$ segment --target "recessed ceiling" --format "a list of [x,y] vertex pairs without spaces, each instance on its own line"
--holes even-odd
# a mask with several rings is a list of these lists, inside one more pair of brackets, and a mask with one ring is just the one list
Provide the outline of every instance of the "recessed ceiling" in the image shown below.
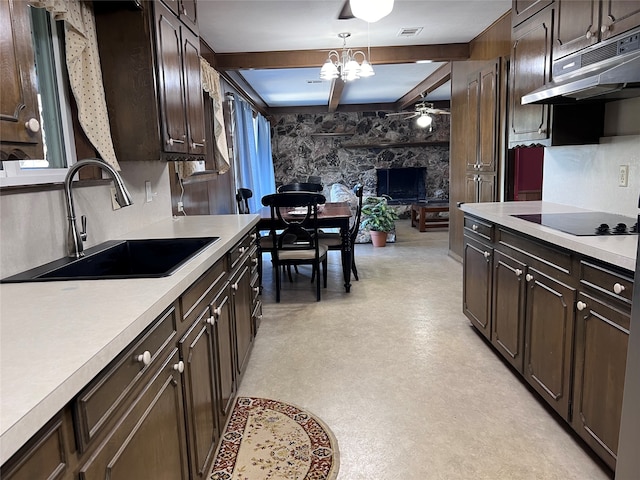
[[[393,12],[373,25],[358,19],[338,20],[345,0],[290,0],[280,1],[258,0],[201,0],[197,3],[200,35],[220,60],[217,69],[266,109],[302,106],[329,107],[336,90],[330,82],[318,82],[320,68],[330,50],[341,50],[342,41],[337,34],[350,31],[347,47],[367,52],[369,46],[376,75],[340,86],[338,105],[395,104],[409,93],[417,97],[416,89],[452,55],[459,57],[463,47],[511,8],[511,0],[395,0]],[[426,98],[431,101],[450,99],[448,84],[440,81]],[[418,34],[409,36],[400,32],[417,29]],[[433,63],[412,63],[418,60],[432,60],[439,55]]]

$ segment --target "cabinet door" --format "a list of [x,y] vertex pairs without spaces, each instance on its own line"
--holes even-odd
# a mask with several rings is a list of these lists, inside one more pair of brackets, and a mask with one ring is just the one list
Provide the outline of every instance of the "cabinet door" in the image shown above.
[[602,0],[601,37],[602,41],[606,39],[627,31],[640,25],[640,2],[636,1],[622,0]]
[[464,261],[463,266],[463,311],[472,323],[486,338],[490,339],[491,331],[490,321],[491,317],[491,305],[492,273],[491,260],[493,252],[492,248],[481,243],[472,240],[465,236],[463,256]]
[[531,16],[546,6],[552,3],[554,0],[512,0],[512,25],[517,25]]
[[511,91],[509,100],[510,114],[508,139],[510,144],[529,141],[546,140],[549,136],[549,105],[521,105],[522,96],[544,85],[550,78],[551,56],[552,21],[553,10],[549,7],[513,29],[513,37],[514,41],[512,50],[510,78]]
[[182,386],[178,352],[177,348],[171,351],[153,377],[122,418],[79,471],[79,480],[119,480],[142,479],[189,479],[185,431]]
[[186,110],[182,69],[183,65],[181,39],[181,28],[179,20],[160,2],[154,2],[155,13],[157,44],[158,87],[160,96],[160,107],[162,115],[161,129],[162,133],[163,150],[172,153],[188,153],[187,137],[186,118],[185,114]]
[[467,173],[465,179],[465,202],[469,203],[473,203],[478,202],[478,175],[473,173]]
[[235,339],[233,325],[233,316],[228,284],[214,300],[211,305],[211,310],[214,319],[213,328],[216,357],[215,361],[217,372],[218,394],[217,408],[218,408],[219,425],[223,427],[231,410],[237,387],[235,370],[234,351]]
[[[28,2],[21,0],[0,0],[0,38],[2,66],[0,70],[0,139],[2,154],[1,159],[44,158],[37,98],[38,93],[30,18]],[[34,121],[39,125],[36,130]]]
[[188,147],[189,153],[195,155],[205,155],[205,125],[202,86],[200,72],[199,40],[197,36],[185,28],[181,28],[184,66],[184,74],[185,96],[187,111]]
[[196,0],[181,0],[180,5],[181,9],[180,14],[180,18],[184,24],[188,26],[190,29],[196,33],[198,33],[198,15],[197,4]]
[[556,14],[553,53],[554,61],[591,45],[597,42],[599,38],[600,8],[600,0],[558,0],[555,8]]
[[522,373],[523,367],[524,325],[525,287],[524,276],[526,265],[499,251],[494,251],[493,294],[492,342],[497,349],[518,371]]
[[576,294],[575,289],[549,277],[533,268],[529,268],[526,278],[528,286],[526,295],[525,336],[525,360],[524,371],[525,377],[538,393],[564,418],[568,420],[571,374],[572,342],[574,326],[574,306]]
[[466,170],[476,170],[478,162],[479,127],[478,120],[480,89],[480,80],[477,72],[469,77],[467,84],[467,116],[465,120],[466,166]]
[[492,202],[496,200],[496,175],[482,174],[478,176],[477,194],[478,202]]
[[189,444],[189,453],[192,478],[205,478],[213,460],[213,454],[221,429],[218,418],[216,400],[216,373],[214,367],[214,360],[218,354],[214,350],[211,325],[213,321],[208,304],[205,309],[189,331],[179,343],[180,356],[185,366],[183,378],[184,386],[187,433]]
[[245,370],[254,338],[252,324],[253,324],[252,315],[253,298],[251,287],[251,270],[248,257],[231,284],[233,300],[235,328],[236,334],[236,350],[237,354],[236,361],[237,374],[241,375]]
[[478,120],[479,131],[478,148],[478,169],[484,172],[496,172],[496,157],[497,153],[496,148],[497,118],[497,102],[498,98],[497,81],[497,70],[498,66],[496,62],[491,62],[488,66],[482,69],[479,74],[480,90]]
[[578,297],[576,324],[576,345],[572,424],[581,437],[602,457],[611,468],[615,469],[622,405],[630,321],[630,314],[611,307],[593,297],[580,293]]

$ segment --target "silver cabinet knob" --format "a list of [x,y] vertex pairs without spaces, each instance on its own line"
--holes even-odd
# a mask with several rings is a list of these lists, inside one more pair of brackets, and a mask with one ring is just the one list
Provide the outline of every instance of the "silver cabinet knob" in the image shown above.
[[620,294],[626,290],[625,286],[619,283],[615,283],[613,287],[613,291],[617,294]]
[[210,316],[205,319],[205,323],[210,324],[208,325],[213,325],[215,322],[215,318],[214,316]]
[[587,304],[581,301],[578,301],[576,305],[576,306],[579,311],[583,311],[587,306]]
[[259,287],[255,287],[252,289],[255,293],[259,293],[260,290]]
[[239,252],[240,254],[244,254],[246,250],[246,247],[239,247]]
[[144,351],[143,354],[137,355],[136,360],[146,366],[150,364],[151,360],[151,355],[149,351]]
[[523,273],[524,272],[520,269],[515,269],[515,271],[514,272],[516,276],[520,277]]
[[487,259],[492,255],[489,252],[485,251],[483,253],[484,258]]
[[534,277],[532,276],[534,275],[528,274],[525,277],[526,281],[528,282],[532,281]]
[[220,305],[213,310],[214,317],[219,318],[222,312],[222,308]]
[[40,125],[37,119],[33,118],[32,118],[25,122],[25,127],[29,132],[33,133],[37,133],[40,129]]
[[178,363],[174,364],[172,368],[179,373],[183,373],[185,368],[184,363],[183,361],[179,361]]
[[478,226],[475,224],[472,225],[472,230],[475,231],[479,230],[478,229]]
[[606,33],[609,29],[609,25],[605,25],[603,24],[600,29],[600,30],[602,33]]
[[232,290],[237,291],[239,288],[239,286],[237,282],[233,284],[232,283],[231,288]]

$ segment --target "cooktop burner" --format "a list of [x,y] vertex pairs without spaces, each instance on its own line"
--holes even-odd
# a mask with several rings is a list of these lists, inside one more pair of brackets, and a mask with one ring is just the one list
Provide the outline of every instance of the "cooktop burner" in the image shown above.
[[635,218],[602,212],[578,212],[576,213],[553,213],[513,215],[515,217],[574,235],[579,236],[610,235],[619,235],[638,234],[638,224]]

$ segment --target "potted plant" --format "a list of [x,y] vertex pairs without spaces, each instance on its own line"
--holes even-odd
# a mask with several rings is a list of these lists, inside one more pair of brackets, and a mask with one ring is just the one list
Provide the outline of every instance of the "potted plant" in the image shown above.
[[370,231],[372,243],[376,247],[383,247],[386,245],[387,233],[393,229],[395,225],[395,220],[398,219],[398,215],[393,208],[389,206],[385,197],[368,197],[364,202],[362,208],[362,216],[364,217],[361,223],[361,228]]

